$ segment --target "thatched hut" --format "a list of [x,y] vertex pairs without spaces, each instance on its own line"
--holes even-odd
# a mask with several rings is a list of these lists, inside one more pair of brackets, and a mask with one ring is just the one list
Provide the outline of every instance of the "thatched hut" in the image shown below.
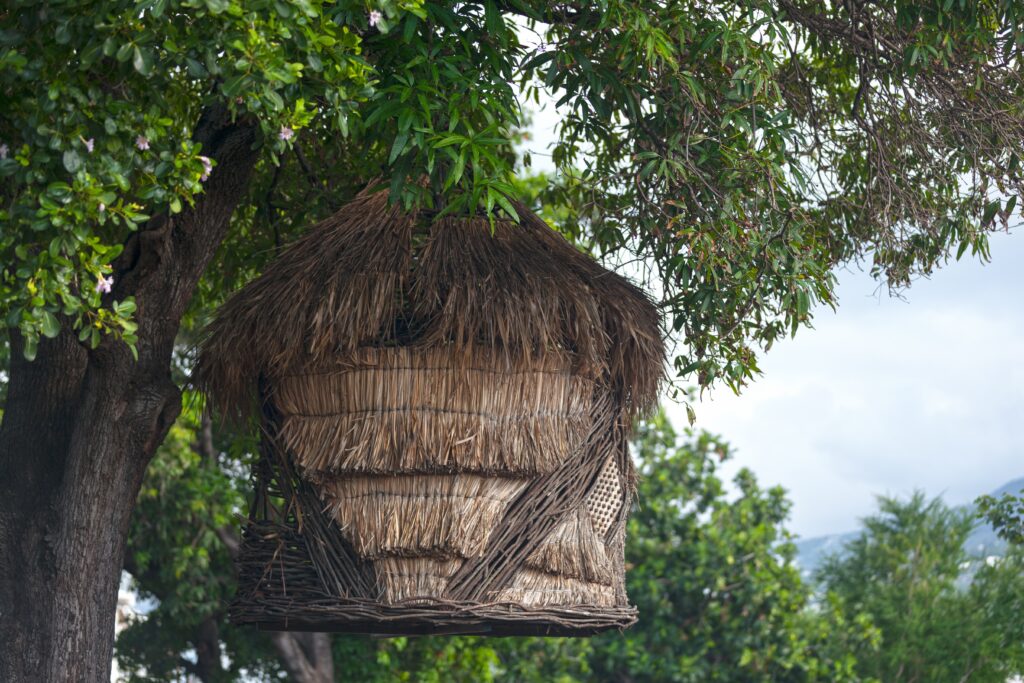
[[524,207],[516,206],[521,222],[408,214],[387,204],[386,193],[363,194],[304,236],[222,307],[202,346],[195,379],[223,415],[258,419],[263,450],[254,472],[255,497],[238,562],[240,589],[230,613],[235,621],[275,629],[309,629],[382,633],[586,634],[631,624],[636,617],[624,590],[624,528],[635,477],[626,443],[631,419],[655,403],[663,370],[663,348],[656,309],[640,290],[577,250]]

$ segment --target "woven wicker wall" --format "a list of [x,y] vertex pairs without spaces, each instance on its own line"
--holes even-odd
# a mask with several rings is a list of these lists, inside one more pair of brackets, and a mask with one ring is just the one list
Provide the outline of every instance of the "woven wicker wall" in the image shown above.
[[[528,369],[502,369],[499,358],[479,355],[470,367],[445,349],[365,348],[350,357],[278,378],[270,387],[278,418],[281,445],[293,459],[300,475],[319,492],[327,516],[334,520],[359,558],[373,566],[377,599],[390,604],[405,600],[448,600],[447,581],[467,560],[483,557],[492,533],[510,505],[532,482],[564,465],[581,446],[589,430],[595,383],[572,374],[568,356],[550,356],[545,364]],[[487,598],[527,606],[614,605],[616,572],[603,538],[617,515],[623,493],[614,461],[609,457],[587,498],[549,533],[508,587],[492,592]]]

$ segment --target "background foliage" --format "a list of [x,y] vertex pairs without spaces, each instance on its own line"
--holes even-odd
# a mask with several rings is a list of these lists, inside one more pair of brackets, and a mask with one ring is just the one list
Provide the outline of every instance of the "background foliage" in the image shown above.
[[1019,546],[1002,558],[970,558],[963,545],[975,522],[969,513],[949,508],[940,499],[928,500],[920,492],[905,500],[880,497],[878,513],[864,520],[864,532],[839,555],[829,559],[819,571],[819,578],[845,614],[868,614],[882,635],[882,648],[868,650],[856,647],[857,669],[862,675],[893,682],[929,680],[937,683],[967,681],[1003,683],[1024,671],[1024,623],[1020,616],[1024,601],[1024,565]]
[[[729,488],[717,472],[730,457],[728,444],[719,437],[691,430],[678,434],[662,414],[640,424],[632,449],[642,476],[627,535],[628,590],[642,617],[634,628],[589,639],[373,638],[331,636],[334,669],[353,681],[617,681],[633,683],[671,681],[1005,681],[1024,672],[1024,563],[1018,543],[1001,559],[968,556],[963,543],[975,522],[968,514],[917,494],[905,500],[880,498],[878,513],[864,520],[863,533],[823,565],[813,583],[802,579],[784,523],[789,506],[781,489],[762,489],[749,471],[740,470]],[[286,674],[281,652],[265,633],[231,627],[223,616],[235,584],[230,560],[238,524],[233,514],[244,512],[252,442],[204,420],[193,403],[176,425],[147,475],[133,523],[128,568],[146,614],[119,634],[116,653],[126,680],[180,681],[190,673],[204,681],[277,680]],[[197,666],[197,651],[212,648],[229,664],[208,671]]]

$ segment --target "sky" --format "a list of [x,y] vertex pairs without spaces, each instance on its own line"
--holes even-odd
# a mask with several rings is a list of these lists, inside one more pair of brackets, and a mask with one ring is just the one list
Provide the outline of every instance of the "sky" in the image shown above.
[[[717,389],[696,405],[697,427],[724,435],[736,449],[733,467],[750,467],[762,483],[785,487],[793,504],[790,530],[805,537],[857,529],[859,519],[875,511],[877,494],[904,496],[918,488],[951,504],[964,504],[1024,473],[1024,230],[992,236],[992,262],[984,265],[967,257],[914,284],[901,299],[890,298],[865,272],[840,272],[838,311],[816,310],[814,329],[805,329],[773,348],[762,360],[763,375],[736,397],[727,389]],[[668,407],[677,423],[685,419],[681,406]]]
[[[1012,233],[992,236],[992,263],[983,265],[968,255],[913,285],[900,299],[890,298],[867,273],[849,269],[839,273],[838,311],[825,308],[815,311],[814,327],[782,342],[761,358],[763,375],[737,396],[722,386],[694,405],[698,427],[723,435],[734,447],[734,458],[725,471],[729,477],[741,466],[753,470],[763,486],[784,486],[793,504],[789,529],[805,538],[857,529],[860,519],[876,510],[876,494],[904,496],[918,489],[955,505],[967,503],[1024,473],[1024,226]],[[535,171],[552,171],[548,147],[553,140],[557,114],[551,105],[534,113],[529,148]],[[671,418],[682,427],[686,422],[684,407],[665,402]]]

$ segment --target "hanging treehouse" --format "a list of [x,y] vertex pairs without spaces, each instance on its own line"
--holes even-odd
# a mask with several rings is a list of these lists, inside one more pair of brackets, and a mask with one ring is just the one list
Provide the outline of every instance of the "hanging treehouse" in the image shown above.
[[253,472],[255,494],[238,561],[239,591],[229,611],[233,621],[267,628],[395,634],[585,635],[633,624],[637,612],[627,601],[624,579],[624,532],[635,477],[626,442],[632,418],[655,404],[664,365],[657,310],[639,289],[582,254],[520,204],[520,222],[487,219],[411,215],[388,205],[386,193],[363,194],[293,245],[222,307],[202,346],[195,376],[222,415],[259,421],[261,453]]

